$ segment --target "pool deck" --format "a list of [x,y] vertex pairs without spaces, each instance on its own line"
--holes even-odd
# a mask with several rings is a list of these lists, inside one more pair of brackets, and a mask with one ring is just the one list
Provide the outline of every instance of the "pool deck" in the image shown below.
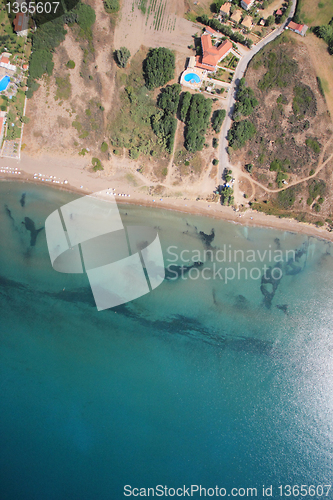
[[[180,84],[184,86],[188,87],[194,90],[196,89],[200,89],[201,85],[207,74],[207,71],[197,68],[188,68],[181,74]],[[194,74],[197,75],[200,79],[200,81],[198,82],[191,81],[187,81],[186,82],[185,77],[190,74]]]

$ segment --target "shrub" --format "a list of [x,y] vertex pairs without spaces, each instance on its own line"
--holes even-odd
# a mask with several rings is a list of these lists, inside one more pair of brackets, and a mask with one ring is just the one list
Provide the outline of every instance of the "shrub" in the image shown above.
[[129,59],[131,55],[129,50],[125,47],[121,47],[121,48],[115,51],[116,60],[118,65],[123,68],[125,68]]
[[320,152],[320,147],[321,147],[319,142],[318,142],[316,138],[307,138],[306,141],[306,145],[312,149],[316,154],[319,154]]
[[108,146],[106,142],[103,142],[101,146],[101,150],[104,154],[108,149]]
[[213,159],[212,163],[213,163],[214,166],[218,165],[219,161],[218,159]]
[[162,170],[162,174],[165,178],[166,177],[168,172],[168,168],[166,167],[165,166]]
[[99,170],[103,170],[103,167],[100,160],[98,158],[94,157],[93,156],[92,161],[93,169],[95,172]]
[[107,13],[113,13],[118,12],[120,7],[119,2],[119,0],[104,0],[104,8]]
[[73,69],[75,68],[75,62],[73,60],[69,60],[66,65],[68,67],[66,68]]

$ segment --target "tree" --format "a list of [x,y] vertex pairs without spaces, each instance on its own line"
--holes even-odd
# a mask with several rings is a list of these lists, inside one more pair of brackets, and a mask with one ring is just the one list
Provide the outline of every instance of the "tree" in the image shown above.
[[252,138],[256,133],[256,129],[253,123],[248,120],[244,120],[239,122],[234,122],[232,128],[229,130],[228,135],[229,146],[236,150],[244,146],[246,142]]
[[121,47],[121,48],[115,51],[116,59],[117,63],[120,67],[125,68],[129,59],[131,55],[129,50],[125,47]]
[[75,10],[78,16],[77,24],[85,31],[93,25],[96,19],[96,15],[94,9],[93,9],[88,5],[81,2],[79,2]]
[[275,17],[272,15],[270,15],[266,20],[266,26],[270,26],[275,23]]
[[226,0],[215,0],[213,4],[213,6],[215,13],[219,13],[220,11],[221,6],[226,3]]
[[220,110],[216,110],[213,114],[212,121],[212,126],[213,130],[217,133],[219,133],[223,122],[226,115],[226,110],[222,109],[218,109]]
[[205,134],[208,126],[211,113],[212,103],[211,99],[205,99],[202,94],[196,94],[192,96],[186,119],[185,136],[185,148],[189,151],[193,152],[202,150],[205,142]]
[[173,115],[177,113],[180,97],[181,85],[179,84],[172,84],[174,85],[169,85],[161,90],[161,92],[158,97],[157,102],[158,107],[163,110],[167,114]]
[[167,150],[171,153],[173,150],[175,133],[177,126],[177,120],[173,117],[177,113],[180,97],[181,85],[177,84],[174,84],[161,90],[157,100],[157,104],[160,109],[161,110],[152,117],[152,126],[153,130],[158,137],[162,139]]
[[119,2],[119,0],[104,0],[104,8],[107,13],[113,13],[118,12],[120,7]]
[[187,115],[191,100],[191,96],[190,92],[186,92],[182,94],[182,98],[180,112],[180,117],[181,121],[185,122],[186,120]]
[[42,78],[41,77],[45,72],[50,76],[53,70],[54,64],[52,60],[52,54],[49,50],[43,49],[32,53],[30,59],[29,69],[30,77],[34,79]]
[[144,75],[147,88],[151,90],[155,88],[160,87],[166,84],[166,83],[174,78],[175,66],[175,58],[174,53],[170,50],[166,48],[160,47],[161,48],[150,49],[149,53],[143,63]]

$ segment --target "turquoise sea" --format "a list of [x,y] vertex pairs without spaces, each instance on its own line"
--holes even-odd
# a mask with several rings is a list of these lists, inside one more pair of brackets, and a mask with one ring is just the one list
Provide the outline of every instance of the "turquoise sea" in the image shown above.
[[[124,485],[134,488],[153,488],[160,484],[174,489],[198,485],[207,488],[225,488],[227,497],[233,488],[258,488],[257,498],[262,498],[262,486],[273,486],[273,499],[280,498],[278,485],[324,485],[333,483],[333,259],[332,244],[308,236],[257,228],[248,228],[212,219],[122,204],[121,213],[124,224],[153,226],[158,229],[166,264],[189,266],[184,257],[203,255],[210,248],[213,262],[206,262],[192,273],[168,280],[151,293],[118,308],[97,312],[86,275],[60,274],[52,269],[47,249],[44,227],[46,217],[53,211],[78,196],[49,188],[18,183],[0,183],[0,389],[0,500],[116,500],[124,498]],[[249,273],[254,266],[270,265],[268,251],[295,251],[294,261],[277,264],[283,275],[277,280],[245,279],[245,272],[227,283],[214,274],[215,256],[224,248],[242,250],[246,256],[250,250],[261,256],[255,263],[244,263]],[[26,217],[39,230],[33,243]],[[326,497],[319,488],[311,498],[333,498],[333,487]]]

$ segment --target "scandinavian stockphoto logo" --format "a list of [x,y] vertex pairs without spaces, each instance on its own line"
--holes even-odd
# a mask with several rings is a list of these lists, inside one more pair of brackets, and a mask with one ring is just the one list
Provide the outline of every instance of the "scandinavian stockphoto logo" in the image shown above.
[[96,305],[99,311],[117,306],[133,300],[146,294],[158,287],[164,280],[165,272],[163,257],[160,241],[156,229],[144,226],[124,226],[121,219],[116,201],[113,197],[109,196],[107,191],[101,191],[76,200],[67,204],[50,214],[45,223],[45,228],[48,248],[52,266],[57,271],[63,273],[87,273]]

